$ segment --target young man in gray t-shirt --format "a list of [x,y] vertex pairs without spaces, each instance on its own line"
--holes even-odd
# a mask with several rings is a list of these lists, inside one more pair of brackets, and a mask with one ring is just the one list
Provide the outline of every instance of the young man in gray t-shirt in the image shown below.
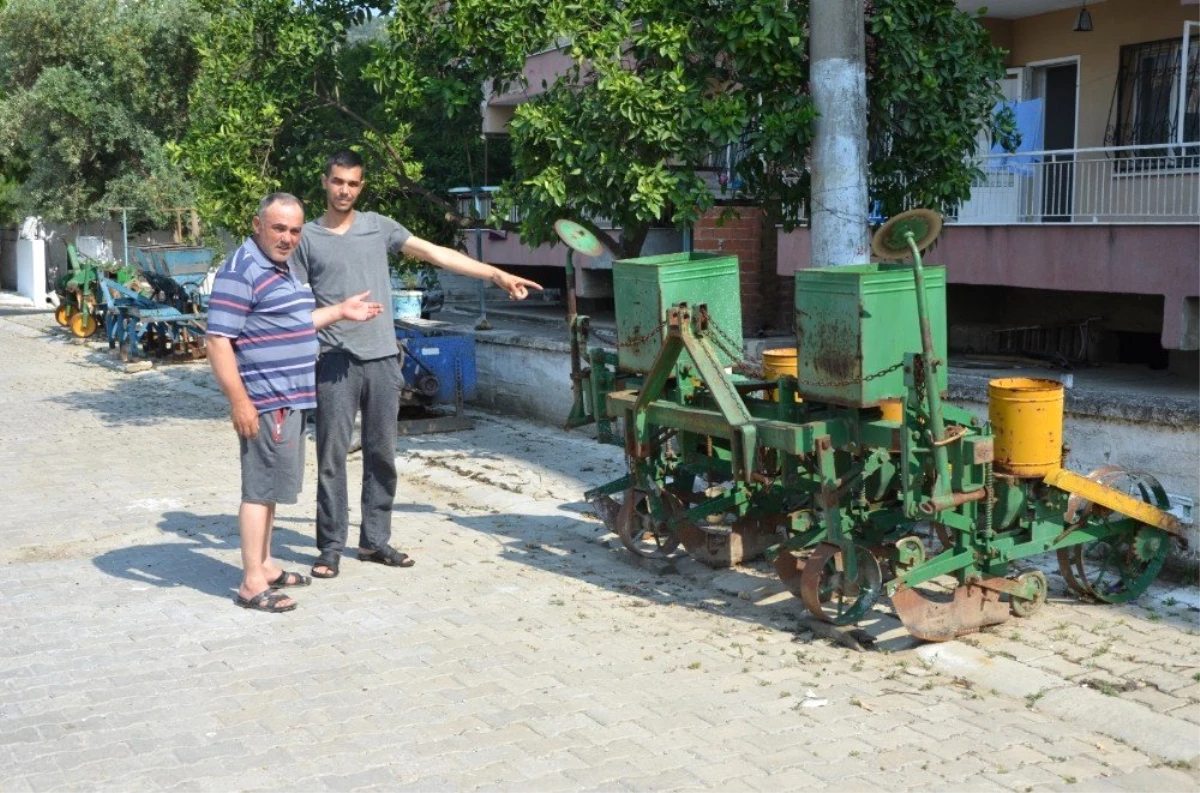
[[[412,566],[413,559],[391,547],[391,512],[396,490],[395,443],[402,379],[392,318],[386,313],[366,322],[329,327],[319,333],[321,353],[317,365],[317,440],[318,477],[316,538],[319,556],[311,571],[316,578],[335,578],[348,537],[348,505],[346,461],[357,410],[362,412],[362,517],[358,545],[358,559],[399,567]],[[370,212],[358,212],[353,208],[363,186],[363,161],[357,153],[343,149],[328,158],[321,183],[326,193],[326,212],[306,225],[291,263],[298,279],[309,284],[319,306],[331,305],[367,290],[373,295],[390,294],[389,253],[403,253],[456,273],[490,281],[516,299],[525,299],[529,289],[542,289],[537,284],[415,236],[395,220]]]

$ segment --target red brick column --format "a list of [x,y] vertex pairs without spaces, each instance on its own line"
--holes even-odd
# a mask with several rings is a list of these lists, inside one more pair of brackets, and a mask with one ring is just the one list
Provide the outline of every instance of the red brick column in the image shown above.
[[763,211],[757,207],[735,207],[738,216],[727,219],[723,224],[718,223],[725,207],[714,207],[705,212],[693,228],[693,247],[694,251],[715,252],[737,255],[739,262],[743,331],[746,336],[753,336],[762,325],[765,318],[773,314],[764,313],[764,290],[765,285],[775,286],[775,261],[770,262],[769,273],[764,273],[763,250]]

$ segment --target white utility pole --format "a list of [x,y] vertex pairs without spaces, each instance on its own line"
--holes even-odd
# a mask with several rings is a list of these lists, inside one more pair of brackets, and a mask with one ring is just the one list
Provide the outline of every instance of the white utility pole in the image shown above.
[[811,177],[812,199],[810,209],[813,267],[869,263],[867,132],[867,113],[863,3],[859,0],[811,0],[809,6],[809,42],[811,94],[818,114],[812,152]]

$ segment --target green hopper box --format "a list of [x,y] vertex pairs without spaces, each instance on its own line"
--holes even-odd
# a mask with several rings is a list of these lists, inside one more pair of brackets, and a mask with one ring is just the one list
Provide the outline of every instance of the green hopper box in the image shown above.
[[[613,274],[618,340],[618,369],[628,373],[646,373],[651,369],[665,338],[664,322],[668,309],[674,304],[685,302],[693,308],[702,303],[707,304],[710,320],[717,328],[709,330],[721,343],[710,344],[722,365],[728,367],[741,358],[743,337],[738,260],[736,256],[701,252],[670,254],[613,261]],[[681,354],[677,369],[692,366],[687,352]],[[722,350],[723,346],[738,354],[736,360]]]
[[[854,407],[866,407],[906,396],[904,372],[901,365],[907,352],[920,353],[922,349],[912,266],[905,264],[867,264],[797,270],[795,277],[795,294],[799,391],[802,398]],[[947,388],[945,269],[939,266],[924,266],[923,270],[934,349],[938,360],[936,367],[939,394]],[[890,369],[885,375],[871,376]]]

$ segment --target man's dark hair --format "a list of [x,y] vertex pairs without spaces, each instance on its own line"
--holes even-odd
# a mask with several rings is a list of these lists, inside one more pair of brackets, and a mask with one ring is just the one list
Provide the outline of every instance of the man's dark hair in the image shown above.
[[345,168],[363,168],[364,163],[362,157],[356,152],[347,149],[343,149],[335,152],[327,159],[324,172],[324,176],[329,176],[334,166]]

